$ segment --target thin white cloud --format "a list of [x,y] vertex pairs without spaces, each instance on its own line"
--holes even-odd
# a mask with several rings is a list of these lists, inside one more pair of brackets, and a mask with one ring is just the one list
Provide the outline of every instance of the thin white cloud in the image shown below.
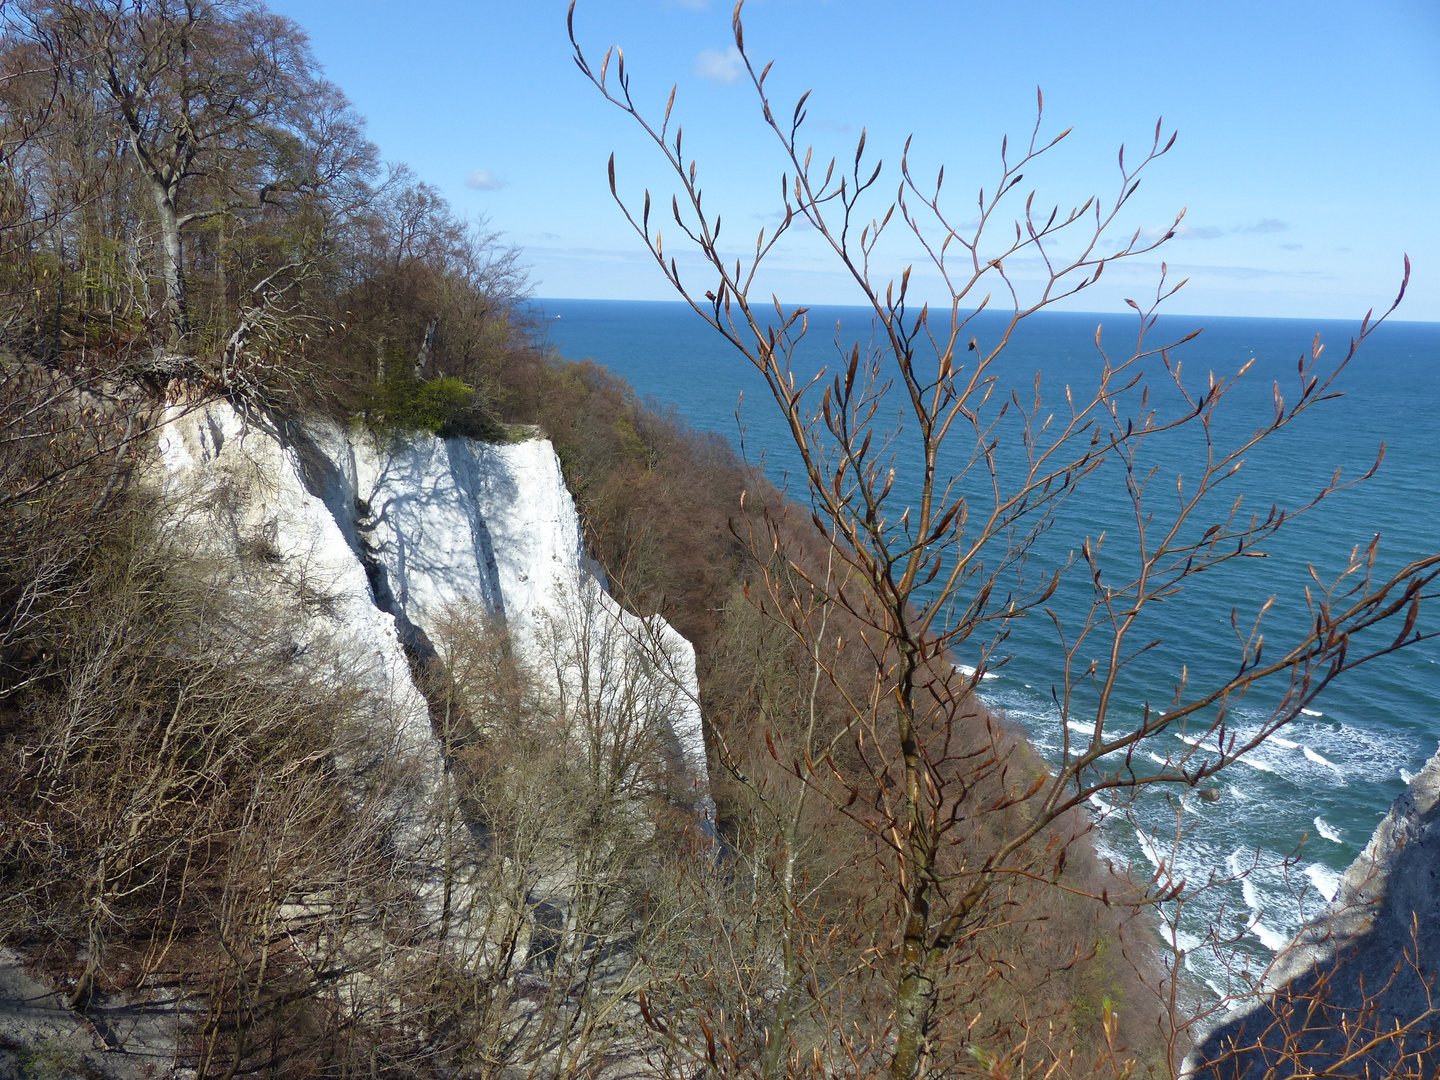
[[[754,213],[750,215],[751,220],[759,221],[764,224],[768,235],[785,220],[785,215],[783,211],[775,211],[767,213]],[[792,213],[789,229],[796,231],[802,231],[812,227],[809,221],[802,213],[796,211]]]
[[[1281,277],[1288,278],[1323,279],[1331,276],[1319,270],[1293,270],[1231,265],[1169,265],[1168,272],[1171,278],[1184,277],[1198,278],[1217,277],[1239,280],[1250,280]],[[1132,264],[1131,269],[1137,269],[1136,265]]]
[[507,181],[485,168],[477,168],[468,174],[465,179],[466,186],[475,190],[486,191],[494,191],[506,186]]
[[[1289,227],[1288,223],[1279,219],[1267,218],[1250,225],[1235,226],[1228,230],[1214,226],[1192,226],[1186,223],[1181,224],[1173,230],[1174,239],[1183,240],[1211,240],[1218,239],[1228,234],[1273,234],[1287,231]],[[1142,230],[1142,238],[1148,241],[1154,241],[1165,235],[1166,229],[1157,227]]]
[[702,51],[695,60],[693,71],[695,75],[710,82],[722,85],[731,85],[737,83],[744,72],[743,58],[736,46],[732,45],[725,50],[707,49]]
[[1152,242],[1165,236],[1167,232],[1173,232],[1173,239],[1184,240],[1188,239],[1205,240],[1217,239],[1226,233],[1223,229],[1213,226],[1192,226],[1182,222],[1179,226],[1169,229],[1162,227],[1155,227],[1142,230],[1142,239],[1148,242]]
[[1288,223],[1278,219],[1266,218],[1253,225],[1236,227],[1235,232],[1246,233],[1273,234],[1288,230]]

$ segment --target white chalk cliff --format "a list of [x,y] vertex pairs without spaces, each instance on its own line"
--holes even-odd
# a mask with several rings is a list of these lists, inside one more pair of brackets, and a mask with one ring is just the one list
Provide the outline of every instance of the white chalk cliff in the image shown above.
[[601,575],[585,554],[580,522],[552,445],[540,437],[500,444],[419,434],[391,440],[323,421],[279,427],[261,418],[242,416],[225,401],[170,406],[158,438],[160,485],[173,498],[187,540],[201,556],[225,559],[259,546],[297,648],[324,648],[345,663],[344,679],[390,702],[387,734],[395,752],[419,762],[421,775],[437,778],[444,765],[424,697],[411,675],[414,660],[444,654],[444,639],[435,630],[454,609],[479,610],[507,628],[517,657],[559,693],[634,693],[635,681],[586,679],[599,665],[622,666],[643,678],[646,721],[655,725],[699,812],[709,813],[708,781],[692,646],[661,619],[627,614],[606,592]]

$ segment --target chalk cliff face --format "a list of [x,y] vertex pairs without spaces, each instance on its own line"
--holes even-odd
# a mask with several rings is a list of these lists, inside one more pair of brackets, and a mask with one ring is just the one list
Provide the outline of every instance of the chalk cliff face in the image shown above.
[[499,445],[419,434],[390,441],[323,421],[280,429],[261,419],[243,417],[225,402],[171,406],[158,439],[162,486],[174,500],[185,534],[200,555],[223,560],[259,549],[267,561],[271,602],[291,620],[295,648],[325,648],[344,662],[346,680],[391,702],[394,750],[418,763],[421,789],[444,769],[425,700],[411,673],[416,662],[444,654],[443,622],[456,611],[485,614],[508,630],[517,657],[558,694],[635,695],[640,680],[646,721],[657,727],[699,810],[708,813],[708,787],[693,648],[660,618],[641,619],[624,612],[605,590],[598,570],[585,556],[580,523],[552,446],[540,437]]
[[[238,629],[242,641],[280,650],[309,679],[355,703],[345,714],[357,737],[337,738],[327,750],[346,791],[383,833],[385,852],[413,903],[396,920],[405,931],[389,937],[371,910],[347,912],[342,942],[365,961],[339,984],[345,1000],[385,1010],[394,998],[391,966],[431,959],[431,947],[478,968],[498,953],[497,937],[511,932],[507,971],[540,970],[566,928],[569,869],[560,856],[523,875],[509,856],[482,849],[483,824],[463,820],[419,673],[446,659],[445,623],[454,617],[504,625],[514,654],[547,698],[545,717],[618,715],[660,737],[637,740],[648,760],[664,758],[670,792],[708,822],[712,816],[692,646],[662,620],[630,616],[607,594],[600,571],[585,556],[580,523],[552,445],[539,437],[499,445],[419,435],[389,441],[326,422],[285,426],[214,400],[168,405],[157,437],[153,485],[194,581],[225,590],[217,621],[256,618]],[[83,1017],[27,971],[22,952],[0,947],[0,1078],[26,1074],[19,1064],[36,1046],[83,1061],[88,1075],[135,1077],[172,1075],[190,1024],[205,1020],[172,986],[93,1000]],[[310,921],[323,921],[334,898],[319,891],[286,896],[274,915],[297,949],[321,948]],[[375,908],[385,920],[396,914],[386,901]],[[206,640],[224,639],[224,626],[210,630]]]
[[1348,867],[1334,901],[1278,955],[1267,976],[1268,995],[1226,1017],[1200,1043],[1186,1063],[1189,1076],[1229,1080],[1300,1075],[1440,1075],[1435,1045],[1440,1038],[1440,894],[1440,756],[1438,752],[1391,807],[1360,856]]

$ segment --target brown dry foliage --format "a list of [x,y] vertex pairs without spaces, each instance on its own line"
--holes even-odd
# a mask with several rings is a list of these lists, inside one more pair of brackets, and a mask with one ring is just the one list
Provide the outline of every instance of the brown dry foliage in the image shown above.
[[[367,922],[387,913],[400,925],[413,918],[389,840],[386,802],[405,778],[378,767],[360,784],[337,777],[335,758],[385,760],[387,748],[373,741],[376,703],[332,683],[322,659],[297,657],[284,629],[237,600],[229,579],[185,557],[161,524],[158,504],[130,486],[112,492],[102,517],[85,513],[105,486],[112,462],[100,457],[5,517],[17,526],[7,558],[6,662],[0,704],[5,721],[0,756],[5,832],[0,850],[1,933],[49,971],[65,974],[71,1003],[83,1010],[95,994],[175,988],[199,1007],[194,1053],[208,1076],[262,1060],[306,1055],[344,964],[331,967]],[[303,898],[323,898],[324,918],[286,910]]]
[[[863,733],[850,719],[850,700],[874,678],[855,618],[823,601],[778,557],[768,578],[756,572],[732,592],[706,673],[708,716],[716,743],[713,779],[723,834],[736,861],[737,908],[768,911],[770,940],[749,940],[753,978],[750,1022],[731,1034],[729,1071],[737,1075],[803,1074],[823,1058],[826,1070],[862,1075],[881,1068],[888,1007],[881,987],[855,973],[879,969],[895,946],[884,808],[862,782],[851,799],[802,798],[805,755],[823,747],[824,771],[836,777],[862,777],[869,771]],[[1137,891],[1101,864],[1090,842],[1088,818],[1072,813],[1042,834],[1032,873],[1014,877],[986,899],[985,930],[954,955],[944,971],[932,1061],[936,1069],[1029,1068],[1061,1058],[1075,1075],[1100,1067],[1111,1046],[1141,1071],[1165,1071],[1159,1024],[1163,1005],[1136,970],[1155,975],[1148,922],[1121,902]],[[1015,798],[1046,770],[1021,737],[973,696],[954,729],[945,733],[976,778],[951,805],[957,833],[945,853],[947,864],[978,863],[1002,844],[1027,809]],[[796,508],[772,503],[765,524],[788,535],[780,544],[786,558],[824,579],[824,549]],[[787,933],[795,944],[794,968],[803,987],[801,1016],[778,1020],[775,965]],[[703,998],[725,1003],[732,1024],[739,1008],[733,971],[709,965]],[[823,640],[836,648],[819,669],[808,643]],[[791,1040],[780,1059],[767,1059],[766,1038]],[[738,948],[734,939],[697,955],[721,956]],[[718,1030],[727,1026],[706,1006],[707,1023]],[[1017,804],[997,814],[990,808],[1009,799]],[[1104,893],[1116,899],[1112,908],[1094,899]]]

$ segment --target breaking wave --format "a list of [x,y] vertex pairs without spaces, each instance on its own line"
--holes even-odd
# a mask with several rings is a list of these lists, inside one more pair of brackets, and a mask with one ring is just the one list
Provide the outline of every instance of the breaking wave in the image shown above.
[[1337,844],[1344,844],[1345,842],[1343,835],[1321,817],[1317,815],[1313,819],[1317,832],[1325,839]]
[[1333,901],[1338,893],[1341,879],[1339,874],[1327,867],[1317,863],[1313,863],[1305,866],[1305,873],[1315,890],[1328,901]]

